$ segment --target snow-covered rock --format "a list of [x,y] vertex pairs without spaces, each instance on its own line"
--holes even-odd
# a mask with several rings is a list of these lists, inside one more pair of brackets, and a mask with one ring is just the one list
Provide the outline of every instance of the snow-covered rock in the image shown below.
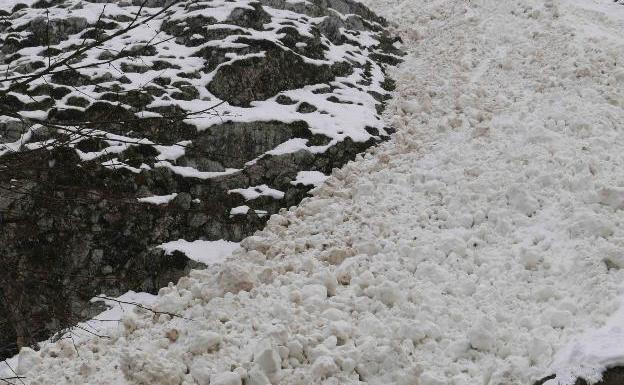
[[[334,169],[354,158],[357,153],[388,138],[392,130],[380,116],[394,86],[386,69],[400,62],[403,53],[394,46],[386,21],[353,0],[307,3],[278,0],[160,1],[8,0],[0,2],[3,77],[0,91],[10,94],[3,104],[0,119],[0,212],[10,212],[11,219],[0,233],[0,252],[9,260],[25,257],[31,265],[19,272],[38,270],[36,253],[45,249],[52,275],[63,277],[69,262],[75,277],[103,276],[99,279],[71,279],[76,287],[65,292],[40,283],[21,300],[10,298],[9,303],[36,309],[37,316],[23,318],[28,330],[48,330],[98,313],[84,300],[106,291],[113,297],[129,290],[154,291],[199,266],[183,256],[211,264],[220,257],[207,250],[197,252],[198,245],[172,245],[172,241],[238,241],[262,228],[269,216],[298,203],[315,186],[323,182]],[[0,328],[0,346],[9,346],[16,333]],[[96,46],[72,57],[70,67],[59,64],[78,48]],[[51,311],[62,298],[71,312]],[[24,164],[42,172],[36,176],[19,171]],[[37,248],[27,245],[32,233],[39,240]],[[47,335],[31,332],[29,344]],[[28,199],[9,190],[28,191]],[[7,279],[18,272],[6,268]],[[213,247],[203,242],[201,248]]]

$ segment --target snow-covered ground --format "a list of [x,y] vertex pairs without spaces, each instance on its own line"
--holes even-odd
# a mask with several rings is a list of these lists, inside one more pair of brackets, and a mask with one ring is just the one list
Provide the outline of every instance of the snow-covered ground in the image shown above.
[[595,381],[606,365],[624,364],[621,302],[624,277],[624,140],[621,125],[624,121],[624,8],[608,0],[437,0],[367,0],[368,5],[394,23],[409,54],[394,74],[398,88],[386,120],[399,130],[392,140],[333,173],[301,206],[272,217],[265,230],[243,241],[231,259],[209,270],[197,271],[161,291],[154,310],[182,315],[184,319],[140,310],[127,314],[110,339],[90,339],[74,347],[66,339],[39,352],[22,351],[19,370],[31,384],[126,384],[191,385],[337,384],[419,385],[528,384],[555,371],[559,376],[548,384],[568,383],[577,374]]

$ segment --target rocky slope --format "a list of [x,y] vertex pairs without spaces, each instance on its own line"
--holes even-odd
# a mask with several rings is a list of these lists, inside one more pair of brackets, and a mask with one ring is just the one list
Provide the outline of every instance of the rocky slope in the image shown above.
[[[386,23],[361,4],[348,0],[289,1],[285,0],[181,1],[150,0],[146,1],[23,0],[0,3],[0,60],[4,73],[0,103],[0,250],[3,260],[0,282],[12,282],[0,292],[0,323],[0,356],[49,335],[53,331],[94,313],[86,301],[100,291],[115,296],[129,289],[154,291],[185,273],[194,264],[178,252],[168,256],[155,246],[176,239],[239,240],[262,227],[269,215],[299,202],[319,178],[353,158],[360,151],[388,137],[389,131],[379,116],[394,84],[385,74],[386,67],[400,62],[401,53],[386,30]],[[85,46],[106,40],[66,62],[62,67],[54,67]]]

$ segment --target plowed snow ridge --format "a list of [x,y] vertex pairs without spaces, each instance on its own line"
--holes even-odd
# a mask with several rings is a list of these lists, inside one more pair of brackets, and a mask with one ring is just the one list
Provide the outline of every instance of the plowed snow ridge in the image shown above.
[[[407,1],[367,0],[368,5],[394,23],[409,55],[394,75],[398,88],[386,120],[399,130],[392,140],[337,171],[302,206],[272,217],[265,231],[247,239],[228,262],[209,270],[197,271],[161,292],[157,310],[179,313],[192,320],[139,312],[128,313],[111,339],[94,339],[78,345],[79,355],[69,340],[45,348],[40,354],[25,349],[20,356],[20,370],[32,384],[127,384],[190,385],[335,384],[422,385],[527,384],[557,370],[562,381],[575,374],[593,375],[624,357],[614,348],[601,357],[601,340],[581,337],[604,326],[618,308],[624,268],[624,138],[621,131],[624,120],[624,8],[606,0],[485,0]],[[602,329],[604,341],[618,337],[618,329]]]

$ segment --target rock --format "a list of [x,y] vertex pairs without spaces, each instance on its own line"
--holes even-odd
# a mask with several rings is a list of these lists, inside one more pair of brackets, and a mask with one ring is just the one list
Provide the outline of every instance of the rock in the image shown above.
[[32,34],[31,40],[27,42],[25,46],[39,46],[55,45],[61,42],[71,35],[84,31],[88,27],[88,22],[86,18],[71,16],[70,17],[59,19],[53,19],[49,21],[44,17],[38,17],[32,20],[29,24],[29,29]]
[[169,341],[173,343],[177,341],[179,337],[179,331],[176,329],[171,329],[167,331],[165,335],[169,340]]
[[192,197],[190,194],[186,193],[180,193],[173,199],[172,203],[177,206],[181,209],[183,210],[187,210],[191,207]]
[[29,126],[21,121],[17,120],[8,120],[10,121],[0,123],[0,143],[10,143],[15,142],[19,140],[21,136],[27,132]]
[[329,82],[337,76],[346,76],[350,71],[350,66],[345,63],[332,66],[311,64],[306,62],[299,56],[289,51],[284,50],[271,43],[266,47],[264,56],[238,60],[231,64],[220,67],[207,87],[211,93],[235,106],[249,106],[253,100],[265,100],[285,90],[300,88],[306,85]]
[[570,325],[572,321],[572,312],[565,310],[553,310],[555,309],[549,311],[545,314],[547,318],[547,322],[554,328],[564,328]]
[[528,216],[532,215],[538,210],[540,206],[538,200],[532,196],[527,187],[519,185],[516,185],[511,187],[507,193],[508,202],[511,207],[519,211]]

